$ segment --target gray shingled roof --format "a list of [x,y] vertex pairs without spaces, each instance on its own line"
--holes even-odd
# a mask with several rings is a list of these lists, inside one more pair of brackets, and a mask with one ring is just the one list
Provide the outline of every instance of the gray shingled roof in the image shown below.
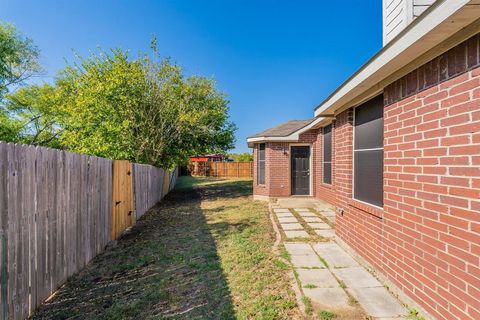
[[285,137],[306,126],[316,119],[310,119],[308,120],[291,120],[266,130],[258,133],[247,138],[264,137]]

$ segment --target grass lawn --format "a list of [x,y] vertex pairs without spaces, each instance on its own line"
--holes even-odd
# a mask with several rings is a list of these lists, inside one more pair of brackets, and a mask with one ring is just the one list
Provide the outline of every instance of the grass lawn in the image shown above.
[[286,266],[270,251],[275,239],[266,204],[251,200],[252,186],[251,180],[218,180],[181,177],[175,190],[158,205],[152,209],[115,245],[100,255],[84,270],[73,277],[49,302],[44,304],[33,317],[37,319],[64,319],[68,318],[89,319],[302,319],[285,270]]

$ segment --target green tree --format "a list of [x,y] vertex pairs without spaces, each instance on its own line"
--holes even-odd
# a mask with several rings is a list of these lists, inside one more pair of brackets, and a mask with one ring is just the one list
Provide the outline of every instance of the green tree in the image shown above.
[[29,38],[23,36],[16,30],[14,26],[0,22],[0,140],[16,142],[20,142],[23,136],[21,132],[24,128],[24,124],[21,118],[17,117],[14,111],[7,109],[5,105],[4,96],[8,93],[10,88],[15,88],[23,85],[25,81],[35,73],[40,71],[40,67],[38,63],[39,50]]
[[123,159],[165,167],[172,167],[180,163],[187,163],[189,155],[212,152],[223,152],[233,147],[235,126],[228,120],[228,104],[224,95],[216,90],[214,82],[207,78],[195,76],[185,78],[180,67],[174,64],[168,59],[159,59],[154,49],[154,59],[146,55],[136,60],[130,60],[126,51],[114,50],[110,53],[95,54],[85,59],[79,59],[78,63],[67,67],[60,75],[56,83],[60,96],[58,109],[62,110],[61,123],[63,131],[60,136],[60,144],[73,151],[117,159]]
[[4,103],[4,108],[8,117],[5,128],[14,127],[9,136],[6,131],[7,141],[12,141],[27,144],[47,146],[57,148],[61,147],[58,137],[63,132],[58,122],[61,115],[58,108],[58,90],[52,85],[45,84],[43,85],[33,85],[20,88],[13,93],[6,96]]
[[117,50],[95,53],[86,58],[79,57],[75,62],[67,65],[58,75],[54,84],[33,85],[24,87],[6,95],[0,113],[0,139],[66,149],[75,152],[115,159],[122,159],[169,168],[182,163],[187,163],[190,155],[217,152],[225,152],[233,147],[235,127],[228,119],[228,103],[224,94],[218,91],[213,80],[198,76],[185,77],[180,67],[169,60],[159,58],[154,38],[152,42],[153,54],[131,59],[126,51]]
[[10,87],[11,86],[20,85],[35,73],[40,71],[40,67],[38,62],[39,52],[38,48],[33,44],[32,40],[20,34],[13,25],[0,22],[0,100]]
[[244,152],[246,153],[232,153],[227,156],[232,159],[236,162],[246,162],[253,161],[253,154],[248,152]]

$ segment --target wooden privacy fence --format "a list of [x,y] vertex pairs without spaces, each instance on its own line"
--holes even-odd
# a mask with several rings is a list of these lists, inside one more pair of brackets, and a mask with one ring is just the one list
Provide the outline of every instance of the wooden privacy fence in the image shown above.
[[170,191],[174,188],[178,174],[178,170],[176,170],[172,173],[163,169],[148,165],[138,164],[133,164],[134,179],[135,183],[135,199],[136,219],[140,218],[145,212],[158,202]]
[[172,172],[146,165],[132,164],[127,161],[116,161],[39,147],[0,143],[0,319],[25,319],[70,276],[81,269],[96,255],[102,251],[111,239],[115,239],[127,228],[134,224],[136,220],[173,188],[177,177],[177,170]]
[[253,162],[191,162],[189,165],[189,170],[191,175],[196,176],[214,177],[221,178],[249,178],[253,177]]

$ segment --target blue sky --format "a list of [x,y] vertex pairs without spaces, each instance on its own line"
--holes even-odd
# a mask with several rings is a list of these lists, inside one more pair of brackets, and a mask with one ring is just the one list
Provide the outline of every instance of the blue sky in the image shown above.
[[235,151],[242,152],[249,150],[246,145],[246,137],[287,120],[312,118],[315,107],[348,77],[381,48],[382,35],[381,0],[345,0],[341,1],[309,0],[283,1],[263,0],[202,0],[153,1],[76,0],[64,1],[0,0],[0,19],[14,24],[26,35],[32,38],[41,50],[41,62],[46,72],[44,79],[49,82],[65,64],[65,60],[73,61],[73,50],[83,55],[99,47],[104,49],[115,47],[131,50],[132,55],[148,51],[151,35],[156,34],[161,53],[184,67],[185,74],[198,74],[214,78],[220,90],[226,93],[230,102],[230,118],[238,126],[236,147]]

